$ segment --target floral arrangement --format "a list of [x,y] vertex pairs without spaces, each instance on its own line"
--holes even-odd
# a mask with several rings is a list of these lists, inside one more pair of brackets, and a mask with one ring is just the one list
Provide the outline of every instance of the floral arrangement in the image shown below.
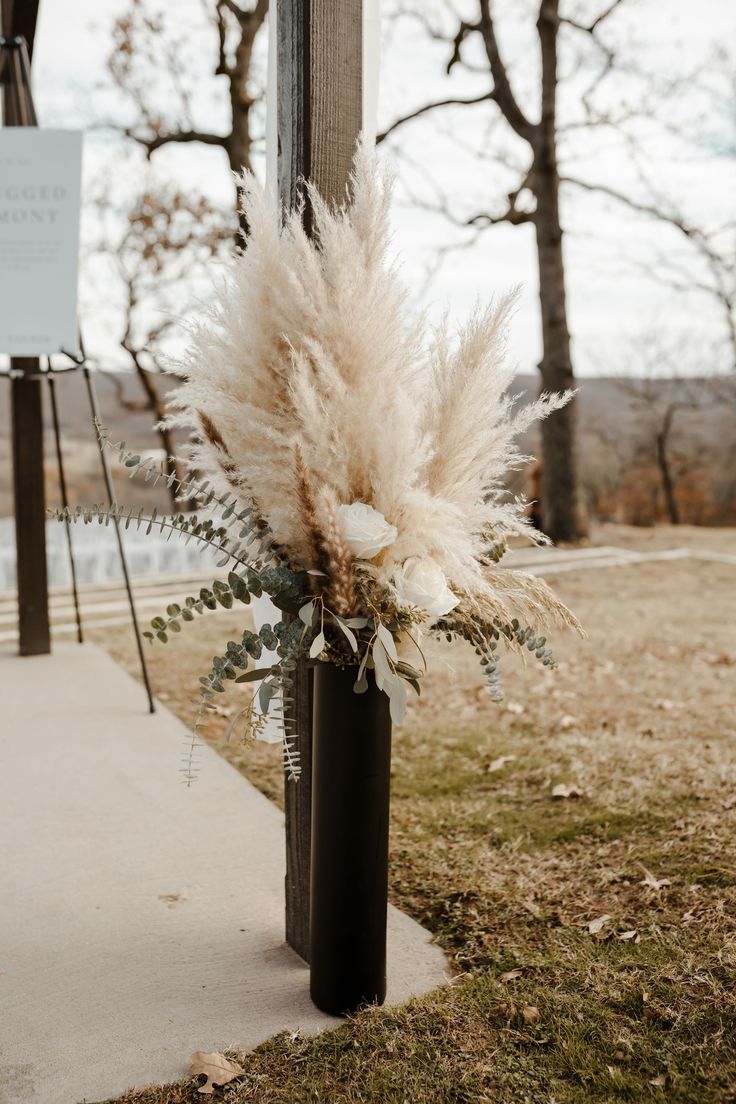
[[[170,422],[188,428],[194,434],[189,466],[207,478],[177,481],[180,496],[195,499],[202,512],[165,518],[98,508],[71,514],[87,521],[113,519],[177,532],[219,550],[230,574],[153,621],[148,638],[164,641],[199,612],[266,593],[286,617],[230,643],[201,681],[204,705],[230,681],[260,681],[260,688],[245,712],[246,729],[257,735],[270,708],[283,722],[285,763],[291,776],[298,774],[298,755],[288,714],[291,678],[297,662],[325,662],[354,668],[356,694],[366,690],[370,676],[389,697],[393,722],[403,719],[408,688],[420,692],[426,637],[463,638],[477,651],[493,698],[500,697],[498,659],[502,645],[531,651],[546,666],[553,663],[543,632],[552,623],[579,628],[577,621],[541,579],[499,566],[511,535],[540,540],[524,516],[525,503],[506,494],[502,478],[527,460],[513,443],[521,432],[565,403],[567,396],[547,395],[520,409],[506,392],[515,372],[506,359],[506,336],[513,295],[474,315],[453,339],[445,324],[427,333],[423,319],[411,320],[397,267],[388,259],[390,187],[365,151],[358,150],[347,204],[331,208],[309,187],[314,235],[307,237],[298,211],[281,221],[251,176],[241,179],[249,235],[205,320],[194,328]],[[118,444],[122,463],[151,479],[165,477]],[[257,665],[265,650],[274,652],[266,667]]]

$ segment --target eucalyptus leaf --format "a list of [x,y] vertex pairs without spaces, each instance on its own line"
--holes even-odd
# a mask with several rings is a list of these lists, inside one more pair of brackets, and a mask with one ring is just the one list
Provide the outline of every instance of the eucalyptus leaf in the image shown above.
[[358,644],[356,636],[348,626],[345,621],[336,615],[333,614],[333,618],[344,634],[351,646],[353,652],[357,654],[358,648]]
[[391,669],[386,651],[383,645],[380,641],[376,641],[372,651],[375,673],[376,682],[380,690],[387,689],[390,684],[396,677]]
[[316,609],[316,602],[313,600],[304,604],[299,611],[299,618],[306,626],[311,626],[313,622]]
[[262,679],[273,673],[273,667],[267,667],[265,668],[258,668],[250,670],[239,676],[234,681],[237,683],[247,683],[261,680]]
[[382,623],[378,622],[376,627],[377,635],[387,654],[394,662],[398,662],[398,657],[395,642],[391,633]]
[[401,678],[394,678],[388,690],[390,701],[390,712],[393,723],[398,725],[402,723],[406,715],[407,693],[406,684]]
[[355,682],[353,686],[353,691],[357,694],[365,693],[368,689],[368,682],[364,668],[359,677]]
[[264,681],[259,689],[258,694],[259,704],[261,711],[264,715],[268,713],[270,704],[275,690],[273,683]]

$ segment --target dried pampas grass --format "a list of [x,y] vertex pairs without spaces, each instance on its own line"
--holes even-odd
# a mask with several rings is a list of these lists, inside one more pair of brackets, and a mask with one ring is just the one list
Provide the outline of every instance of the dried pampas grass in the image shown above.
[[514,295],[475,313],[454,339],[444,324],[429,333],[409,316],[405,291],[389,252],[390,185],[363,148],[357,152],[348,205],[330,207],[310,188],[314,239],[306,237],[298,212],[282,221],[251,176],[243,176],[244,212],[250,231],[247,249],[236,258],[206,321],[196,329],[186,358],[176,367],[187,379],[176,396],[174,421],[198,432],[192,462],[223,488],[235,486],[252,501],[293,564],[327,572],[312,591],[328,591],[338,613],[349,614],[356,604],[351,559],[342,539],[337,506],[357,502],[370,504],[397,529],[396,541],[370,566],[375,583],[390,590],[395,570],[410,557],[428,558],[440,566],[454,592],[499,617],[522,609],[539,621],[566,617],[544,583],[484,567],[490,544],[511,534],[531,534],[521,503],[510,500],[503,488],[504,475],[523,461],[514,441],[531,423],[563,405],[569,396],[547,396],[518,409],[507,391],[514,374],[505,349]]

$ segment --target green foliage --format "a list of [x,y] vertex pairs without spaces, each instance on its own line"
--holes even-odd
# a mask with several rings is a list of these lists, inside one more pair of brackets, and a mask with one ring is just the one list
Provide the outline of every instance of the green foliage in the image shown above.
[[[231,609],[235,603],[249,604],[252,598],[267,594],[281,611],[295,615],[303,605],[307,591],[307,574],[290,569],[269,529],[252,504],[242,505],[232,493],[217,494],[208,481],[167,475],[155,461],[128,451],[124,442],[114,443],[100,423],[95,423],[103,446],[112,450],[131,477],[142,475],[146,482],[173,487],[179,500],[195,500],[201,509],[210,511],[217,520],[193,512],[160,516],[155,508],[150,514],[115,504],[49,510],[55,520],[77,523],[121,526],[150,534],[155,531],[195,541],[221,555],[216,566],[231,568],[226,581],[219,579],[180,603],[170,603],[164,614],[154,617],[143,635],[151,642],[164,643],[207,610]],[[309,647],[316,632],[299,620],[288,624],[264,625],[257,634],[246,630],[240,643],[229,642],[225,655],[213,657],[210,673],[200,679],[200,702],[195,723],[181,767],[188,785],[193,781],[196,771],[197,734],[204,711],[227,680],[242,682],[262,680],[256,700],[244,709],[246,734],[252,736],[264,728],[266,715],[275,716],[282,727],[284,764],[290,779],[299,777],[299,756],[285,710],[291,702],[292,674],[303,651]],[[259,659],[264,648],[276,652],[277,661],[261,670],[249,663]]]
[[[104,427],[97,421],[96,427],[101,443],[114,452],[119,463],[127,469],[130,478],[140,475],[154,486],[161,482],[174,491],[179,501],[196,501],[200,509],[211,510],[219,514],[223,544],[222,552],[240,563],[267,563],[282,562],[280,550],[274,541],[272,532],[251,503],[243,504],[231,492],[217,493],[208,480],[199,480],[195,478],[178,478],[175,473],[167,474],[153,458],[144,459],[139,455],[127,450],[125,442],[112,442]],[[193,518],[192,528],[207,524],[188,514],[186,519]],[[151,529],[156,523],[156,513],[154,509]],[[218,566],[224,566],[228,559],[224,559]]]
[[479,659],[490,695],[492,700],[497,702],[504,699],[499,667],[498,646],[502,639],[510,646],[520,649],[524,648],[533,653],[543,666],[554,668],[555,663],[551,650],[546,648],[546,637],[537,637],[531,626],[522,627],[516,618],[507,624],[496,617],[491,623],[477,615],[473,614],[460,618],[449,616],[438,621],[435,626],[437,639],[445,638],[449,642],[456,638],[464,639],[472,645]]

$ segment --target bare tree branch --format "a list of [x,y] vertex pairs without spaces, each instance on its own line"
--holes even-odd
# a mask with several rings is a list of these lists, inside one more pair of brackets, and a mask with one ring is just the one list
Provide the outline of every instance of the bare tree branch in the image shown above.
[[482,30],[480,24],[476,22],[461,21],[459,25],[458,30],[452,41],[453,47],[453,51],[446,67],[446,73],[450,74],[453,68],[461,59],[461,51],[462,45],[469,34],[473,32]]
[[459,105],[467,106],[489,101],[495,98],[493,91],[469,98],[456,98],[452,97],[426,104],[393,121],[390,126],[376,136],[376,142],[380,143],[397,128],[427,113],[443,107]]
[[480,0],[480,22],[479,27],[494,83],[493,98],[511,127],[518,135],[531,143],[533,142],[536,128],[526,117],[520,107],[513,92],[505,65],[501,55],[496,36],[494,22],[490,9],[490,0]]
[[153,137],[149,138],[137,132],[132,128],[125,128],[124,132],[125,136],[133,140],[145,149],[147,158],[151,157],[154,152],[165,145],[179,143],[198,143],[216,146],[227,149],[228,136],[191,130],[157,134]]
[[564,16],[559,16],[559,21],[564,23],[580,31],[588,34],[594,36],[597,29],[625,0],[613,0],[601,13],[588,24],[584,24],[570,17]]

